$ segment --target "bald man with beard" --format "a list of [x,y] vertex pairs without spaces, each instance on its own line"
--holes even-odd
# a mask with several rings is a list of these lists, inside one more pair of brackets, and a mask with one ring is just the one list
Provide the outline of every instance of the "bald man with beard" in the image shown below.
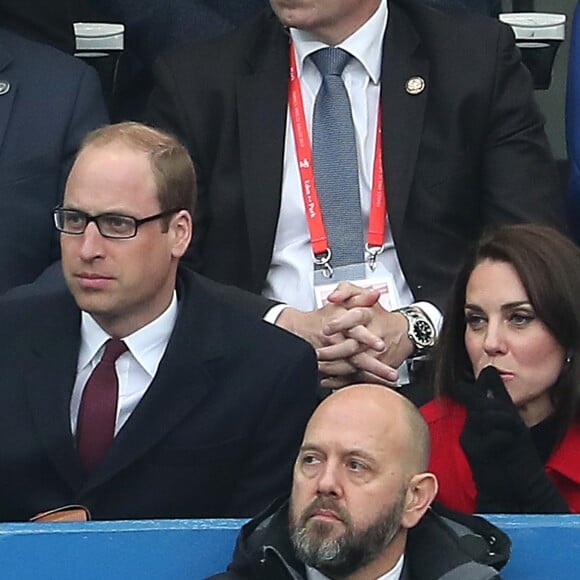
[[[278,501],[265,512],[244,526],[238,540],[233,560],[227,572],[214,578],[229,579],[269,579],[432,580],[447,578],[450,573],[463,580],[484,580],[500,578],[492,566],[494,554],[485,541],[500,537],[499,546],[505,548],[503,563],[508,559],[509,539],[502,532],[481,518],[461,515],[462,540],[456,535],[457,521],[451,523],[449,511],[442,517],[431,506],[437,492],[437,478],[427,471],[430,448],[428,429],[416,408],[406,399],[392,390],[374,385],[361,384],[345,388],[332,394],[321,403],[309,421],[294,468],[292,493],[289,501]],[[461,545],[479,545],[479,556],[474,560],[474,550],[463,551]],[[492,550],[498,552],[497,542]]]

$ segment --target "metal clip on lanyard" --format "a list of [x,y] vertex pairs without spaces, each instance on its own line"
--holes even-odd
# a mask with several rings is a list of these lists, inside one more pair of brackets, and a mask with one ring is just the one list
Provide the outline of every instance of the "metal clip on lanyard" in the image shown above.
[[326,278],[332,278],[334,271],[330,263],[332,255],[331,249],[327,248],[324,253],[319,254],[315,254],[313,260],[314,264],[322,268],[322,275]]
[[377,264],[377,257],[382,253],[384,249],[384,245],[376,246],[371,246],[368,242],[365,245],[365,254],[367,257],[367,262],[371,271],[375,271]]

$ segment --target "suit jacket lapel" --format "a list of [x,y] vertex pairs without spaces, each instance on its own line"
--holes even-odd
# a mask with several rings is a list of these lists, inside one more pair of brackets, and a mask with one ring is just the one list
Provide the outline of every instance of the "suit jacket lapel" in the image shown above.
[[240,132],[240,156],[244,201],[251,256],[252,275],[256,286],[259,290],[269,268],[280,207],[280,201],[286,119],[289,62],[288,53],[288,36],[272,14],[264,27],[264,34],[248,56],[248,68],[246,73],[239,76],[237,80],[238,120]]
[[[17,89],[17,81],[10,75],[7,76],[7,70],[13,59],[12,55],[0,41],[0,94],[0,122],[0,149],[3,143]],[[9,83],[9,86],[4,85],[3,83]]]
[[404,562],[403,566],[403,570],[401,571],[401,575],[399,580],[411,580],[410,575],[410,573],[408,565],[408,559],[405,559]]
[[[383,51],[382,84],[383,136],[383,162],[387,196],[389,220],[395,239],[402,234],[403,220],[414,176],[416,161],[422,133],[425,110],[429,89],[429,63],[419,50],[420,39],[406,11],[392,1],[389,5],[389,16]],[[425,83],[425,89],[417,94],[412,94],[407,91],[407,81],[413,77],[421,77]]]
[[179,315],[164,356],[153,381],[142,399],[115,439],[103,461],[88,478],[82,490],[83,494],[100,485],[136,461],[154,446],[195,408],[215,384],[206,366],[219,359],[220,344],[213,338],[222,336],[219,308],[203,299],[207,295],[190,278],[180,295]]
[[[254,281],[258,287],[266,275],[269,267],[280,207],[281,178],[283,169],[283,152],[286,124],[288,69],[288,38],[274,16],[270,17],[263,36],[248,56],[248,71],[237,79],[242,181]],[[401,234],[404,215],[413,181],[429,88],[429,63],[419,50],[420,39],[406,11],[393,1],[389,6],[390,14],[384,43],[382,77],[383,139],[383,160],[387,190],[389,218],[395,238]],[[409,94],[406,89],[406,82],[412,77],[421,77],[427,86],[420,94]]]
[[67,304],[58,310],[58,317],[48,313],[39,330],[32,340],[30,365],[25,374],[25,387],[35,425],[47,453],[63,478],[75,492],[79,489],[83,476],[70,426],[70,399],[76,374],[80,337],[80,314],[71,297],[67,295]]

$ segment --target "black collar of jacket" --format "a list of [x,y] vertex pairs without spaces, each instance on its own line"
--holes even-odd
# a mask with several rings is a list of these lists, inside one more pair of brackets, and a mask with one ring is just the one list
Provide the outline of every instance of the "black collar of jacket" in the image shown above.
[[[406,550],[404,577],[410,580],[436,580],[444,577],[449,571],[454,570],[463,580],[490,580],[498,577],[497,571],[508,561],[511,545],[509,537],[498,528],[483,518],[467,514],[462,514],[434,505],[425,515],[419,524],[409,531]],[[233,560],[228,573],[221,578],[284,579],[298,580],[306,578],[304,565],[296,559],[288,532],[288,499],[279,499],[268,507],[265,511],[243,526],[237,541]]]
[[282,498],[275,501],[260,514],[243,526],[237,539],[233,561],[229,569],[236,573],[235,577],[257,579],[262,578],[270,580],[285,579],[299,580],[306,577],[305,566],[296,558],[288,531],[288,498]]
[[466,580],[480,578],[499,578],[497,573],[508,561],[511,549],[511,541],[505,533],[482,517],[458,512],[446,508],[436,502],[425,514],[419,524],[409,531],[406,549],[406,561],[410,579],[433,580],[441,578],[451,570],[465,570],[457,576]]

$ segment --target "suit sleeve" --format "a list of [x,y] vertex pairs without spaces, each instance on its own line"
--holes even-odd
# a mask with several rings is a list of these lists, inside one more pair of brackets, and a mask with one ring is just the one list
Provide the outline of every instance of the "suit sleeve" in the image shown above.
[[177,73],[170,63],[172,61],[159,58],[153,67],[154,83],[155,87],[148,104],[146,115],[147,121],[152,125],[160,128],[174,135],[188,150],[193,160],[196,172],[198,191],[194,215],[194,221],[195,229],[193,238],[184,260],[196,271],[202,271],[201,248],[207,228],[208,215],[206,199],[207,195],[206,180],[203,171],[208,169],[198,159],[195,137],[187,129],[188,125],[185,117],[187,109],[183,102],[183,96],[177,81]]
[[[262,318],[267,314],[272,307],[279,303],[276,302],[232,285],[223,284],[206,277],[199,277],[198,280],[200,284],[207,288],[208,292],[213,292],[227,302],[240,308],[247,313]],[[188,264],[181,264],[186,268],[190,269]]]
[[508,26],[502,25],[497,41],[495,78],[488,111],[488,133],[483,152],[481,174],[484,195],[483,202],[484,223],[492,226],[511,222],[542,222],[564,231],[563,193],[550,148],[544,130],[544,119],[534,100],[531,77],[526,67],[522,65],[519,49],[515,46],[513,34]]
[[255,515],[265,508],[274,498],[289,494],[291,485],[292,470],[303,435],[306,424],[318,400],[319,391],[316,358],[311,346],[295,338],[298,348],[287,350],[285,355],[276,358],[286,362],[279,366],[270,378],[265,377],[264,383],[269,386],[270,392],[259,424],[247,455],[249,459],[240,474],[237,490],[232,499],[227,511],[235,517],[246,517]]
[[[147,118],[149,123],[173,134],[187,147],[194,163],[197,178],[198,192],[194,214],[194,236],[182,263],[194,270],[203,274],[202,249],[209,223],[207,179],[204,172],[209,172],[208,162],[202,163],[199,157],[196,137],[190,129],[187,117],[187,107],[178,81],[179,75],[171,59],[160,58],[156,61],[154,69],[155,87],[148,105]],[[254,293],[225,285],[218,291],[227,301],[240,307],[250,314],[262,317],[277,303]]]

